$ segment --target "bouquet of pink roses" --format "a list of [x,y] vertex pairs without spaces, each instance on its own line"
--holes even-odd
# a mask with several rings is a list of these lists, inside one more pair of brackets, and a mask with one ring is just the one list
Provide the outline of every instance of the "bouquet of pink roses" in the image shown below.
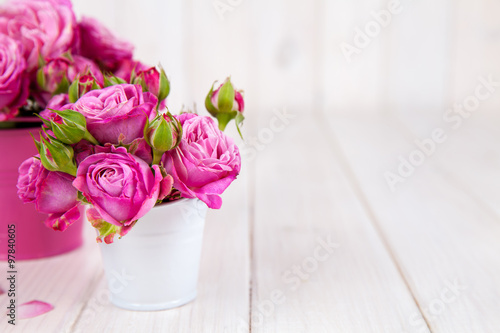
[[236,90],[228,78],[216,91],[213,86],[205,101],[206,108],[219,122],[218,127],[210,117],[189,113],[173,116],[166,108],[166,99],[170,90],[170,84],[163,70],[148,66],[132,59],[132,46],[119,40],[95,20],[86,18],[77,24],[69,0],[17,0],[0,7],[1,62],[0,71],[0,121],[36,111],[43,124],[40,138],[35,141],[39,154],[29,158],[19,166],[18,195],[26,203],[34,203],[37,210],[48,215],[45,224],[55,230],[63,231],[80,218],[81,204],[90,204],[86,217],[99,232],[98,241],[112,242],[115,235],[123,236],[156,204],[181,198],[198,198],[211,208],[218,209],[222,203],[220,195],[240,173],[241,162],[238,147],[222,131],[230,120],[235,119],[238,130],[243,117],[244,104],[241,92]]

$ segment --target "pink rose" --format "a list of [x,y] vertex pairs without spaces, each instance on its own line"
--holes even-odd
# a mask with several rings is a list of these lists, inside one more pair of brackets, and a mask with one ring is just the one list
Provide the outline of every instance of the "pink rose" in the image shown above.
[[80,53],[86,57],[92,59],[109,70],[114,71],[118,66],[121,61],[131,59],[133,54],[133,45],[117,38],[104,26],[98,21],[92,18],[84,17],[78,25],[80,36]]
[[97,153],[89,156],[80,163],[77,172],[77,176],[73,184],[94,207],[102,218],[107,222],[117,226],[128,226],[146,214],[156,203],[160,190],[160,184],[163,178],[158,165],[153,165],[153,169],[141,159],[131,154],[123,147],[109,147],[110,153]]
[[25,103],[29,93],[28,87],[29,81],[25,72],[26,66],[26,62],[22,56],[21,49],[17,42],[11,38],[5,35],[0,33],[0,121],[5,121],[17,115],[19,107]]
[[208,207],[218,209],[222,204],[222,199],[219,197],[237,176],[241,167],[240,153],[233,140],[220,131],[214,121],[209,117],[199,116],[192,114],[183,114],[177,117],[183,126],[183,135],[180,145],[174,150],[167,151],[162,159],[165,169],[174,179],[174,187],[181,192],[183,197],[192,198],[196,197],[206,203]]
[[22,43],[24,56],[27,62],[28,71],[37,68],[39,55],[44,58],[52,58],[57,57],[70,49],[75,39],[76,20],[70,1],[44,0],[19,0],[8,2],[0,7],[0,32],[6,34]]
[[75,177],[65,173],[49,171],[43,167],[39,159],[32,157],[24,161],[19,168],[19,174],[17,186],[19,198],[25,203],[34,203],[38,212],[49,214],[48,218],[44,223],[55,230],[64,231],[67,227],[80,218],[79,207],[79,202],[77,199],[77,190],[73,187],[72,183]]
[[81,97],[72,107],[73,110],[78,111],[86,117],[88,131],[102,144],[106,143],[119,144],[120,141],[125,144],[131,143],[134,140],[143,136],[143,131],[147,117],[151,120],[156,116],[156,110],[157,98],[152,94],[148,92],[143,92],[140,85],[121,84],[112,86],[102,89],[90,91]]
[[131,59],[127,59],[120,62],[114,73],[117,77],[121,78],[127,82],[130,82],[131,76],[133,72],[135,76],[139,72],[145,70],[149,68],[150,67],[138,61],[135,61]]

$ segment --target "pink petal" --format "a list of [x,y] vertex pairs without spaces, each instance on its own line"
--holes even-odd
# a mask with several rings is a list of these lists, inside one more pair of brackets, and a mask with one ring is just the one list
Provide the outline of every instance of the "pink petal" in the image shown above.
[[5,292],[0,286],[0,295],[4,294]]
[[35,300],[25,303],[24,303],[18,306],[17,313],[17,318],[20,319],[25,319],[35,317],[43,314],[52,310],[54,307],[50,304],[40,301]]

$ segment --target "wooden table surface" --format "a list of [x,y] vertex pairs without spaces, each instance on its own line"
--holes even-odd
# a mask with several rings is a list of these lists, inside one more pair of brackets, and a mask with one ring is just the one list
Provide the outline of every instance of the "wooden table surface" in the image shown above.
[[[5,315],[0,321],[0,332],[283,332],[331,333],[336,332],[413,332],[460,333],[500,332],[500,130],[500,117],[493,114],[474,114],[455,129],[443,121],[439,110],[430,116],[420,114],[376,116],[364,114],[334,115],[288,110],[293,117],[283,119],[270,112],[262,115],[247,129],[247,145],[241,147],[246,159],[242,175],[226,192],[222,209],[208,213],[197,298],[194,302],[173,310],[154,312],[135,312],[118,309],[110,304],[99,252],[89,225],[86,231],[86,245],[79,250],[53,258],[18,263],[18,304],[35,299],[51,303],[55,309],[39,317],[18,321],[15,327],[7,324]],[[440,128],[442,142],[431,144],[432,133]],[[5,309],[7,296],[0,295],[0,306]],[[397,182],[392,192],[385,177]],[[416,166],[403,162],[410,158]],[[0,285],[5,289],[6,281],[2,278]]]

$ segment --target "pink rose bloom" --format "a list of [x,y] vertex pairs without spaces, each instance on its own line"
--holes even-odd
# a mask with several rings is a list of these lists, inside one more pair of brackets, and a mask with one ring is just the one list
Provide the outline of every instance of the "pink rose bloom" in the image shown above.
[[177,117],[183,126],[183,136],[180,145],[174,150],[167,151],[163,158],[163,164],[168,174],[172,175],[174,182],[174,187],[181,192],[182,196],[188,198],[198,198],[204,202],[211,208],[217,209],[221,207],[222,203],[220,196],[224,191],[238,175],[241,167],[241,160],[239,151],[233,140],[218,129],[214,121],[209,117],[199,116],[192,114],[183,114]]
[[80,163],[77,172],[77,176],[73,184],[94,207],[102,218],[107,222],[117,226],[128,226],[146,214],[156,203],[160,190],[160,184],[163,178],[158,165],[153,165],[153,169],[141,159],[131,154],[123,147],[110,147],[110,153],[97,153],[89,156]]
[[156,110],[157,98],[152,94],[148,92],[143,92],[140,85],[123,84],[111,86],[103,89],[90,91],[81,97],[72,107],[73,110],[78,111],[86,117],[88,131],[102,144],[108,143],[119,144],[120,141],[125,144],[130,143],[136,139],[143,137],[143,131],[147,117],[151,120],[156,116]]
[[39,54],[45,59],[57,57],[70,49],[75,39],[76,20],[70,1],[54,0],[19,0],[15,1],[10,1],[0,6],[0,33],[4,33],[21,42],[23,47],[24,57],[27,62],[28,72],[38,67]]
[[135,61],[131,59],[126,59],[128,60],[124,60],[119,63],[117,68],[114,72],[114,75],[120,78],[121,78],[127,82],[130,82],[131,76],[133,72],[137,73],[144,70],[148,69],[150,66],[145,65],[138,61]]
[[22,163],[19,169],[19,174],[17,186],[19,198],[25,203],[34,203],[38,212],[49,214],[48,218],[44,223],[55,230],[64,231],[67,227],[80,218],[79,205],[77,198],[77,190],[73,187],[72,183],[75,178],[67,173],[47,171],[43,166],[38,158],[30,157]]
[[5,121],[17,115],[19,107],[25,103],[29,93],[28,87],[29,81],[25,71],[26,67],[26,63],[22,55],[21,49],[17,42],[11,38],[5,35],[0,33],[0,121]]
[[78,25],[80,36],[80,53],[86,57],[92,59],[109,70],[114,71],[118,66],[121,61],[132,59],[133,51],[133,45],[128,42],[119,39],[115,36],[104,26],[98,21],[92,18],[84,17]]

